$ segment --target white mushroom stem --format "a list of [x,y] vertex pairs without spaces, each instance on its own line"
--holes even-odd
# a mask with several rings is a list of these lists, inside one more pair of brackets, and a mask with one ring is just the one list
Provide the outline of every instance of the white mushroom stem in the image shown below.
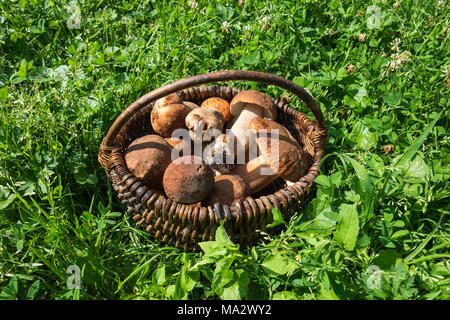
[[247,163],[237,166],[232,170],[232,174],[237,175],[243,179],[248,185],[250,190],[250,194],[260,191],[267,186],[277,178],[279,177],[279,173],[274,172],[274,170],[269,166],[265,157],[261,155],[261,156],[255,158]]
[[237,152],[245,152],[248,147],[248,135],[246,131],[248,130],[249,124],[252,119],[258,117],[262,117],[263,111],[260,106],[254,105],[249,105],[242,110],[229,132],[230,135],[236,137],[236,146]]

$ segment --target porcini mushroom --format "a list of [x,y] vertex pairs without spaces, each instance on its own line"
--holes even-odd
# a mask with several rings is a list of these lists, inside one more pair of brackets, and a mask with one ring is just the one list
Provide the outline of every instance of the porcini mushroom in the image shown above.
[[277,110],[270,97],[256,90],[247,90],[239,93],[233,98],[230,104],[230,111],[236,118],[234,123],[229,132],[229,134],[235,136],[237,140],[237,149],[244,152],[248,146],[248,139],[246,132],[249,127],[249,124],[252,119],[256,117],[267,118],[272,120],[276,120],[277,114]]
[[165,106],[171,104],[182,104],[183,102],[183,101],[180,96],[176,93],[172,93],[159,99],[155,102],[154,107],[158,108],[159,107]]
[[234,160],[236,155],[235,150],[234,140],[230,140],[230,136],[224,133],[219,136],[211,143],[207,145],[203,151],[203,157],[206,163],[210,165],[214,169],[218,171],[222,174],[226,174],[230,173],[234,165]]
[[163,137],[170,137],[174,130],[181,128],[185,128],[185,119],[189,110],[185,105],[180,103],[181,104],[173,104],[154,106],[151,113],[151,123],[154,131]]
[[150,188],[155,188],[157,189],[162,187],[162,180],[164,172],[167,167],[171,162],[171,153],[172,147],[161,137],[157,135],[147,135],[133,141],[128,147],[125,152],[125,159],[126,165],[130,171],[132,173],[146,185]]
[[214,182],[214,173],[210,166],[205,164],[200,157],[192,156],[185,156],[177,159],[168,165],[163,177],[163,185],[166,195],[171,199],[176,202],[184,204],[191,204],[199,202],[209,195],[212,189]]
[[224,118],[224,122],[226,123],[232,120],[234,116],[231,114],[230,109],[230,104],[225,100],[219,97],[214,97],[206,99],[202,102],[201,107],[206,108],[213,108],[221,112]]
[[303,150],[287,129],[277,122],[267,119],[259,118],[255,118],[250,121],[249,127],[256,133],[255,141],[261,154],[245,164],[239,165],[233,169],[232,173],[241,177],[249,186],[251,194],[260,191],[280,176],[285,179],[292,182],[298,181],[306,172],[307,168],[306,157]]
[[248,194],[248,187],[242,178],[236,175],[221,175],[215,177],[213,186],[212,191],[208,197],[203,201],[206,206],[211,205],[211,206],[217,203],[230,206],[234,201],[244,199]]
[[223,129],[224,120],[221,112],[215,109],[209,108],[198,108],[193,110],[186,116],[185,123],[187,127],[190,131],[191,138],[195,141],[203,141],[203,136],[206,131],[210,130],[215,129],[221,132]]

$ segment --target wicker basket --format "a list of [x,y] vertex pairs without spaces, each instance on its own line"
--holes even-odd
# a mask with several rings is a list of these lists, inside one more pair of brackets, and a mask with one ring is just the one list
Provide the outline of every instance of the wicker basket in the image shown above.
[[[118,193],[118,197],[127,208],[127,212],[138,225],[162,241],[184,249],[194,251],[198,250],[198,242],[210,240],[214,240],[216,228],[220,225],[221,220],[225,219],[225,227],[231,239],[242,247],[255,244],[259,235],[259,230],[264,231],[273,220],[271,208],[278,207],[287,222],[295,211],[306,204],[307,197],[319,172],[318,167],[323,156],[327,133],[322,112],[313,97],[301,87],[292,82],[281,77],[260,72],[230,70],[203,74],[176,81],[146,94],[133,103],[118,117],[109,130],[100,147],[98,158],[101,165],[105,169],[114,189]],[[150,121],[150,114],[154,103],[157,99],[177,91],[184,101],[191,101],[198,104],[207,98],[217,96],[229,101],[241,90],[224,86],[200,86],[208,83],[234,80],[243,80],[260,82],[278,86],[297,95],[313,113],[316,123],[312,122],[305,114],[290,107],[285,103],[272,98],[278,109],[278,121],[286,127],[299,142],[309,157],[309,172],[295,183],[288,185],[280,179],[262,191],[242,201],[236,201],[230,206],[218,204],[206,207],[197,207],[176,203],[164,196],[149,189],[127,169],[124,159],[124,151],[134,139],[153,132]]]

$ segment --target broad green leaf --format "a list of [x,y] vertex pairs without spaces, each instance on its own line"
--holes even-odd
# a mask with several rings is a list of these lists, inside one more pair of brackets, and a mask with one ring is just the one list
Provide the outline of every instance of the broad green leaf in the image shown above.
[[211,256],[216,256],[225,255],[227,251],[226,247],[223,244],[216,241],[205,241],[199,243],[200,248],[201,248],[206,255]]
[[36,280],[29,288],[26,295],[27,299],[34,299],[39,290],[40,282],[40,280]]
[[224,220],[222,220],[221,225],[217,228],[215,236],[215,241],[220,244],[225,245],[233,245],[233,242],[230,240],[226,230],[224,226]]
[[388,93],[384,95],[383,94],[383,99],[386,104],[392,107],[399,105],[401,101],[402,95],[401,91],[396,93]]
[[220,296],[222,300],[239,300],[246,297],[249,283],[250,283],[250,279],[247,272],[241,269],[237,269],[234,273],[235,278],[238,278],[230,285],[226,286],[223,290],[222,294]]
[[370,149],[376,146],[377,144],[377,136],[375,132],[371,131],[369,127],[365,125],[362,121],[360,121],[354,125],[352,132],[349,137],[349,139],[356,143],[359,148],[364,149]]
[[416,155],[411,161],[404,161],[404,168],[407,168],[405,174],[404,172],[404,177],[408,179],[408,182],[415,183],[421,183],[426,182],[431,175],[431,169],[420,156]]
[[326,188],[330,187],[331,185],[330,179],[325,175],[320,175],[313,181],[316,183]]
[[260,51],[258,50],[256,50],[249,55],[242,57],[239,62],[240,63],[251,66],[253,65],[257,65],[259,63],[260,59]]
[[8,207],[17,197],[17,195],[15,194],[10,194],[6,200],[0,201],[0,210],[2,210]]
[[379,252],[377,257],[374,259],[372,264],[379,266],[381,269],[388,270],[393,266],[394,266],[397,260],[397,259],[401,259],[401,254],[396,251],[397,250],[391,249],[384,249]]
[[233,258],[226,257],[226,258],[219,260],[216,265],[211,283],[211,290],[220,296],[223,292],[224,288],[234,281],[234,274],[233,270],[229,270],[231,265],[234,260]]
[[340,300],[340,299],[332,288],[328,289],[328,290],[321,286],[320,289],[319,293],[318,300]]
[[152,275],[152,279],[155,284],[160,285],[166,281],[165,268],[165,264],[161,264],[153,273]]
[[188,292],[192,291],[195,286],[198,282],[200,277],[200,272],[196,270],[187,270],[186,273],[186,289]]
[[222,293],[220,294],[220,298],[223,300],[240,300],[241,298],[239,291],[239,284],[237,281],[223,289]]
[[186,284],[186,270],[187,266],[183,265],[178,276],[175,284],[175,288],[173,294],[173,299],[178,300],[183,300],[187,299],[188,292]]
[[8,96],[8,92],[9,92],[7,87],[2,87],[4,88],[0,88],[0,100],[3,100],[7,98]]
[[329,178],[332,185],[339,186],[341,185],[342,177],[342,173],[340,172],[336,172],[332,174],[331,174]]
[[22,61],[17,74],[18,74],[18,75],[21,79],[25,79],[27,74],[27,64],[26,60],[22,60]]
[[403,237],[409,234],[409,231],[404,229],[403,230],[399,230],[394,233],[391,237],[391,239],[395,240]]
[[271,228],[285,223],[281,211],[277,208],[276,207],[271,210],[273,218],[273,222],[272,223],[267,225],[266,227],[269,228]]
[[298,264],[294,260],[283,253],[278,251],[275,251],[274,255],[268,258],[262,263],[262,267],[268,271],[275,274],[280,275],[291,274],[298,268]]
[[374,206],[374,188],[372,183],[370,180],[368,171],[358,162],[345,154],[340,155],[341,159],[344,159],[349,162],[353,167],[359,179],[359,189],[360,194],[364,196],[364,209],[365,213],[364,216],[365,220],[370,219],[373,214]]
[[18,278],[15,274],[11,279],[9,283],[8,287],[10,291],[11,295],[16,296],[17,296],[18,292]]
[[332,207],[328,207],[328,208],[320,212],[311,222],[307,224],[299,230],[304,231],[310,231],[316,233],[322,233],[327,231],[333,228],[339,220],[339,215],[330,208]]
[[337,226],[336,231],[334,234],[334,239],[344,245],[345,250],[351,251],[354,249],[359,231],[359,225],[358,212],[355,204],[343,204],[339,207],[340,211],[341,219]]

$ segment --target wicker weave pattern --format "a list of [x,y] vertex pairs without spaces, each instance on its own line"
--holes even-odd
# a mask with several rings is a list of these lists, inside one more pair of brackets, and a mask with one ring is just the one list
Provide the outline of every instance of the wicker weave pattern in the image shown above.
[[[225,218],[225,228],[233,241],[243,246],[254,244],[258,238],[258,230],[264,231],[273,220],[271,211],[273,207],[278,207],[287,221],[299,207],[303,206],[315,179],[319,173],[319,164],[324,155],[324,145],[326,141],[326,129],[321,129],[303,113],[278,100],[272,99],[278,109],[278,121],[286,127],[300,143],[310,157],[310,167],[308,173],[295,183],[288,186],[280,179],[262,191],[249,197],[242,201],[237,201],[230,206],[218,204],[206,207],[195,207],[174,202],[158,192],[149,189],[127,169],[124,159],[124,150],[137,137],[153,132],[150,123],[150,115],[153,103],[147,104],[126,121],[115,138],[113,147],[101,145],[99,155],[99,162],[106,170],[113,187],[122,203],[127,207],[127,212],[138,225],[162,241],[184,249],[185,251],[198,249],[198,242],[214,239],[216,229]],[[198,103],[209,97],[217,96],[229,101],[241,90],[224,86],[190,87],[178,92],[183,100]]]

